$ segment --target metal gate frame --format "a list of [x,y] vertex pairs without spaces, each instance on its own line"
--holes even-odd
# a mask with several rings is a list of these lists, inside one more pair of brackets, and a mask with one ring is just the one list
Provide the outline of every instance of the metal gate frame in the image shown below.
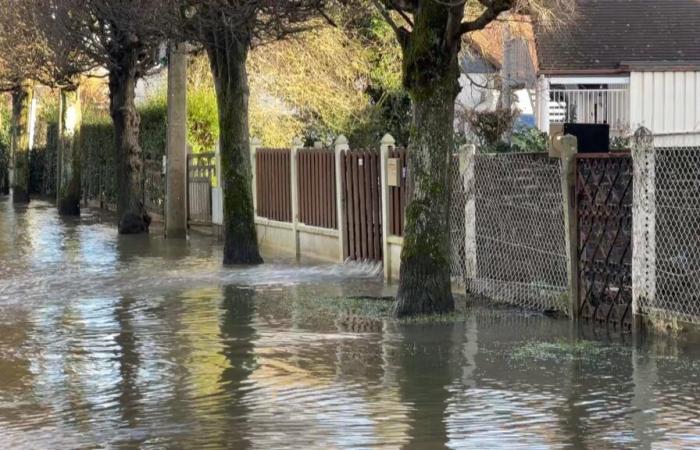
[[632,279],[631,274],[632,252],[632,214],[633,168],[632,158],[628,152],[576,154],[576,183],[575,196],[577,221],[578,277],[578,317],[603,324],[610,324],[627,329],[632,328]]

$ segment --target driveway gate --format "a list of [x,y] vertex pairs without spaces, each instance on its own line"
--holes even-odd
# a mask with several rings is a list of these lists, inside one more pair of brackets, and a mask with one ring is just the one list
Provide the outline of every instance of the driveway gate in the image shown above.
[[382,202],[381,198],[380,161],[379,151],[373,150],[349,150],[342,153],[341,160],[341,177],[343,200],[346,222],[344,240],[348,253],[345,257],[355,260],[367,260],[382,261],[382,235],[381,214]]
[[611,153],[607,154],[577,154],[576,204],[578,217],[579,283],[579,317],[629,328],[632,322],[631,302],[632,298],[631,266],[632,252],[632,217],[633,165],[629,153]]
[[187,165],[188,199],[188,221],[192,223],[205,224],[210,224],[212,221],[212,180],[216,174],[215,153],[188,154]]

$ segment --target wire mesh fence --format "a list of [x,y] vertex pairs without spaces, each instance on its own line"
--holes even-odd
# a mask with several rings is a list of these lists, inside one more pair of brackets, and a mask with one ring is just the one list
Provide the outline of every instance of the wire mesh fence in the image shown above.
[[565,233],[559,160],[548,159],[547,154],[531,153],[507,154],[476,154],[472,152],[461,156],[461,162],[453,171],[453,190],[451,226],[452,238],[452,276],[465,284],[467,292],[484,296],[494,300],[532,309],[566,311],[568,306],[565,296],[567,286]]
[[[655,169],[642,175],[651,178],[647,184],[649,190],[653,190],[653,204],[644,206],[652,212],[655,222],[652,234],[652,245],[646,244],[634,250],[647,253],[641,256],[647,261],[643,274],[634,281],[646,285],[645,295],[638,297],[639,313],[665,318],[700,323],[700,147],[678,147],[673,148],[656,148],[649,157]],[[635,164],[644,163],[638,160]]]

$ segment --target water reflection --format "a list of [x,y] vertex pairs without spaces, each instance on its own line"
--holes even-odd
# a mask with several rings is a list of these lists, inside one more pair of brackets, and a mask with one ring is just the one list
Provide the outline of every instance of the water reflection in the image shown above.
[[700,417],[696,406],[700,397],[700,350],[696,343],[659,339],[630,342],[545,317],[486,307],[473,307],[463,322],[403,325],[389,320],[355,320],[313,309],[331,297],[386,293],[375,268],[367,266],[308,266],[279,261],[257,268],[221,269],[219,243],[198,237],[189,242],[171,243],[156,236],[120,237],[98,216],[88,212],[82,220],[61,220],[49,205],[38,203],[22,210],[0,199],[0,448],[170,447],[259,449],[278,448],[473,448],[700,447]]

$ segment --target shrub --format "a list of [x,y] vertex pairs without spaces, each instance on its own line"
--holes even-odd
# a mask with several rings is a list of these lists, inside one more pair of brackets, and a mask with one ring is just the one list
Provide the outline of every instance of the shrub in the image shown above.
[[465,112],[465,118],[470,130],[474,135],[481,146],[487,148],[492,148],[501,147],[497,144],[502,141],[503,137],[507,131],[511,130],[520,111],[513,109],[499,108],[492,110],[481,111],[471,110]]
[[187,123],[188,121],[187,138],[188,142],[192,147],[194,153],[210,152],[214,151],[219,135],[218,113],[216,95],[214,89],[203,87],[198,89],[191,89],[187,97]]
[[512,133],[511,142],[512,151],[521,152],[544,152],[548,151],[548,134],[536,128],[519,127]]

